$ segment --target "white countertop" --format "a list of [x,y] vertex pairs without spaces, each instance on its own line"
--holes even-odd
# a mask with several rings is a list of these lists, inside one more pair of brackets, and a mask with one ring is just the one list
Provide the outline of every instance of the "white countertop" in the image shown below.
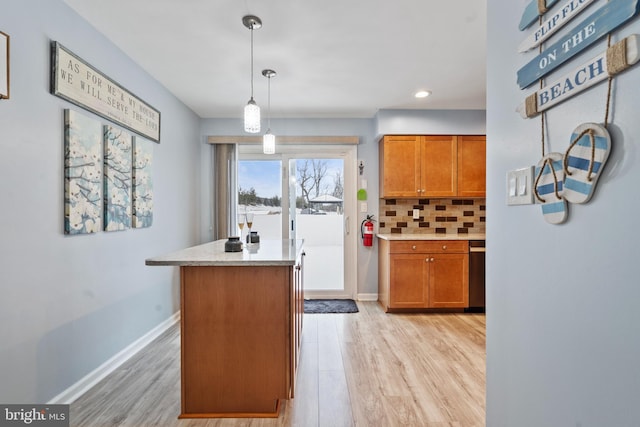
[[147,259],[144,264],[152,266],[263,266],[294,265],[303,248],[303,240],[264,240],[251,246],[243,244],[243,252],[224,252],[226,239],[223,239],[188,248],[164,255]]
[[460,234],[447,234],[443,233],[421,234],[395,234],[376,234],[377,237],[384,240],[395,241],[404,241],[427,240],[485,240],[485,234],[476,233]]

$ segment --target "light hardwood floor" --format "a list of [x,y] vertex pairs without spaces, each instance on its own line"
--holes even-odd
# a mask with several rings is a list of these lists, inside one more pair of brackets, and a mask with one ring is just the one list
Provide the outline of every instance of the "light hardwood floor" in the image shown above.
[[468,427],[485,426],[485,314],[385,314],[376,302],[358,302],[360,312],[356,314],[308,314],[304,316],[303,342],[295,400],[285,401],[279,419],[177,419],[180,409],[180,349],[179,326],[173,327],[71,405],[70,426],[85,427],[128,426],[134,427],[159,426],[165,427],[299,426],[303,427],[348,426],[394,427],[399,426]]

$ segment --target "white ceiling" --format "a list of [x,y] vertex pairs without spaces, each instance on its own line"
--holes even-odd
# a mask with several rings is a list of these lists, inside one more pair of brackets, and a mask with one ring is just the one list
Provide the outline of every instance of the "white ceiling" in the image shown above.
[[[271,117],[372,118],[378,109],[484,109],[486,93],[486,0],[155,0],[64,0],[68,4],[202,118],[238,118],[250,96],[250,31],[242,23],[242,17],[250,13],[261,18],[263,27],[254,31],[254,98],[266,115],[267,95],[267,80],[260,72],[268,67],[278,72],[271,82]],[[418,89],[432,90],[432,97],[420,100],[412,97]]]

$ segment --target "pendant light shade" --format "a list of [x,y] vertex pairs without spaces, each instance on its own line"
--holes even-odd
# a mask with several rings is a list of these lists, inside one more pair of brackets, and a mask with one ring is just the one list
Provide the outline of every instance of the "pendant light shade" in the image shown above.
[[267,126],[267,130],[263,138],[263,154],[275,154],[275,135],[271,134],[270,123],[270,79],[276,75],[275,71],[270,69],[266,69],[262,71],[262,75],[268,78],[268,95],[267,118],[268,121]]
[[274,135],[270,132],[269,128],[263,137],[263,153],[266,154],[274,154],[275,152],[275,135]]
[[250,30],[251,36],[251,96],[244,110],[244,128],[247,133],[260,133],[260,108],[255,102],[253,96],[253,30],[261,28],[262,24],[261,20],[257,16],[251,15],[247,15],[242,18],[243,25]]
[[252,97],[247,104],[244,109],[244,126],[245,132],[252,133],[260,133],[260,109],[253,99]]

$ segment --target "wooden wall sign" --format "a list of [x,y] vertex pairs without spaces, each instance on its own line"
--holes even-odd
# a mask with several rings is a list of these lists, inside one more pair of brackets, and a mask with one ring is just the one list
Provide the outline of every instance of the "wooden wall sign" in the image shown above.
[[546,40],[557,31],[569,22],[590,5],[595,0],[570,0],[557,11],[553,14],[545,21],[519,45],[518,50],[520,53],[525,52],[533,48],[538,46]]
[[[612,76],[616,75],[640,60],[640,36],[635,34],[619,42],[594,58],[539,90],[528,97],[533,97],[535,102],[524,102],[516,109],[524,119],[533,117],[546,110]],[[617,54],[625,55],[621,63],[626,64],[625,68],[615,64]]]
[[124,88],[65,48],[58,42],[52,41],[51,46],[51,93],[156,142],[160,142],[160,112]]
[[[544,14],[544,12],[541,12],[539,8],[539,4],[538,0],[531,0],[529,4],[526,6],[520,21],[519,27],[520,31],[525,29],[531,25],[537,20],[540,15]],[[558,0],[546,0],[546,10],[550,9]]]
[[541,53],[518,71],[517,76],[517,82],[521,89],[526,88],[595,42],[632,18],[638,13],[638,0],[611,0],[579,24],[571,31]]

